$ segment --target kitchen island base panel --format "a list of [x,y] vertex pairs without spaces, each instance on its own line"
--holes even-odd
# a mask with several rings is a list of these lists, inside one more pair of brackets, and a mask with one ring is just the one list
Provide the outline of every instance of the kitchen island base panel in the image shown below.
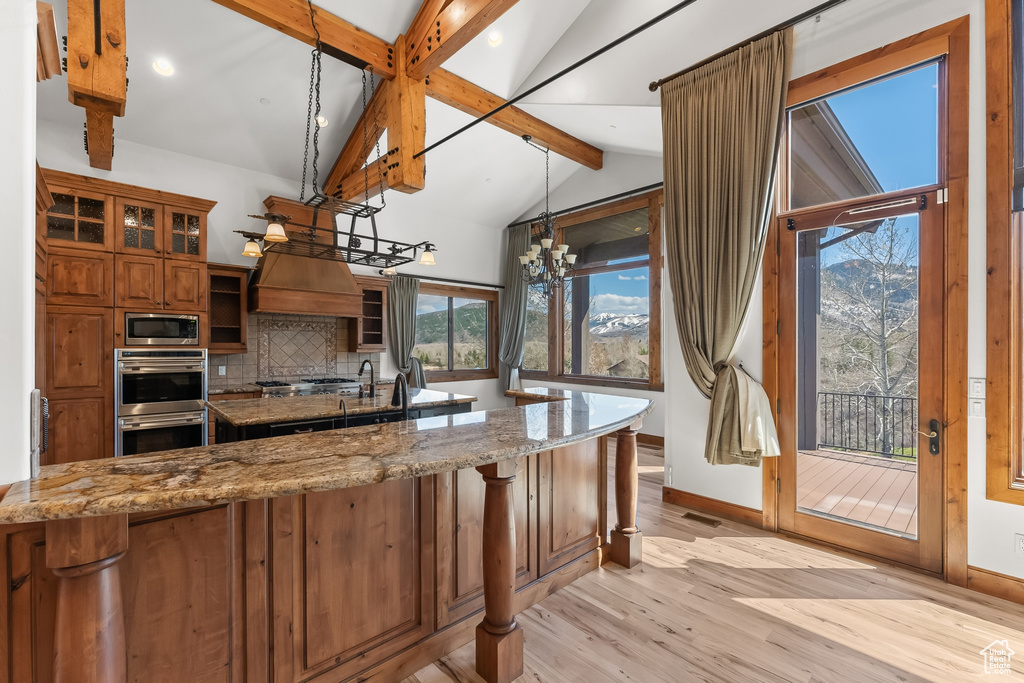
[[125,620],[119,562],[127,550],[127,515],[46,522],[46,563],[58,581],[53,642],[53,683],[90,683],[97,680],[106,683],[125,683],[127,679],[127,657],[125,633]]

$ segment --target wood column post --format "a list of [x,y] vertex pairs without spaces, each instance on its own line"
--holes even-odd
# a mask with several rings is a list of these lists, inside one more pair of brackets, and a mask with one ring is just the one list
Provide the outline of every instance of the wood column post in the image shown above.
[[476,468],[483,476],[486,485],[483,521],[483,581],[485,608],[484,620],[476,628],[476,672],[489,683],[509,683],[523,674],[524,632],[515,619],[514,608],[516,557],[515,522],[512,491],[517,465],[515,459]]
[[617,522],[611,533],[611,543],[610,560],[622,566],[631,568],[641,563],[642,557],[642,535],[636,524],[638,493],[637,445],[636,438],[639,423],[616,432],[615,480]]
[[125,683],[127,675],[124,615],[118,562],[127,549],[127,514],[46,522],[46,563],[59,580],[56,613],[53,683]]

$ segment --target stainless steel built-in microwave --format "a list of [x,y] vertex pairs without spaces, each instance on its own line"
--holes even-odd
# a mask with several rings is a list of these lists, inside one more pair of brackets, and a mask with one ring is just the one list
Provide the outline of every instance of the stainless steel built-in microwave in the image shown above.
[[199,346],[199,316],[188,314],[156,313],[125,313],[125,338],[124,342],[126,346]]

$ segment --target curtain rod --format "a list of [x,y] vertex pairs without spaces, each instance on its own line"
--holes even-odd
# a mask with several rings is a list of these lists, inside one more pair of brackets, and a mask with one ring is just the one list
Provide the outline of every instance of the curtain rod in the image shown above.
[[[663,182],[656,183],[613,195],[608,196],[581,204],[552,213],[555,217],[593,206],[601,204],[614,200],[649,191],[663,187]],[[512,223],[505,227],[510,228],[538,221],[539,217],[536,217]]]
[[734,51],[766,37],[780,30],[792,27],[808,19],[847,1],[845,0],[830,0],[814,7],[748,39],[744,40],[697,63],[677,72],[649,84],[649,91],[655,92],[664,84],[680,76],[690,72],[718,59]]
[[[504,285],[461,280],[437,277],[414,275],[400,274],[398,276],[412,278],[420,280],[425,280],[455,284],[465,285],[484,288],[505,289]],[[377,274],[384,275],[382,268]]]
[[608,44],[585,57],[526,91],[508,100],[504,103],[413,155],[413,158],[417,158],[457,136],[553,82],[557,80],[601,55],[697,1],[695,0],[684,0],[674,6]]

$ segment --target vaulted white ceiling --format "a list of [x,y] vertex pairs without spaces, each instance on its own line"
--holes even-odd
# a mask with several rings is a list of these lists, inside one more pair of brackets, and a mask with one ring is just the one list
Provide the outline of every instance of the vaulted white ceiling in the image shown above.
[[[125,4],[130,86],[125,117],[115,119],[115,138],[295,180],[296,191],[301,173],[310,67],[310,47],[208,0],[136,0]],[[649,82],[696,62],[817,4],[816,0],[699,0],[674,16],[526,99],[523,109],[606,151],[660,156],[661,140],[658,95],[647,88]],[[521,92],[670,7],[676,0],[522,0],[445,64],[446,69],[504,98]],[[469,221],[501,227],[543,196],[543,156],[514,136],[483,123],[427,155],[427,189],[416,195],[428,210],[456,214]],[[321,102],[330,125],[320,133],[320,176],[325,178],[362,109],[360,71],[324,55]],[[414,18],[421,0],[317,0],[319,6],[392,43]],[[84,110],[67,102],[67,80],[57,78],[38,84],[38,118],[80,129]],[[426,137],[428,145],[471,120],[469,116],[428,99]],[[557,186],[581,167],[552,154],[552,187]],[[176,67],[173,77],[161,77],[150,66],[156,58],[168,58]],[[65,7],[56,2],[58,34],[66,33]],[[503,34],[498,48],[488,45],[490,29]]]

